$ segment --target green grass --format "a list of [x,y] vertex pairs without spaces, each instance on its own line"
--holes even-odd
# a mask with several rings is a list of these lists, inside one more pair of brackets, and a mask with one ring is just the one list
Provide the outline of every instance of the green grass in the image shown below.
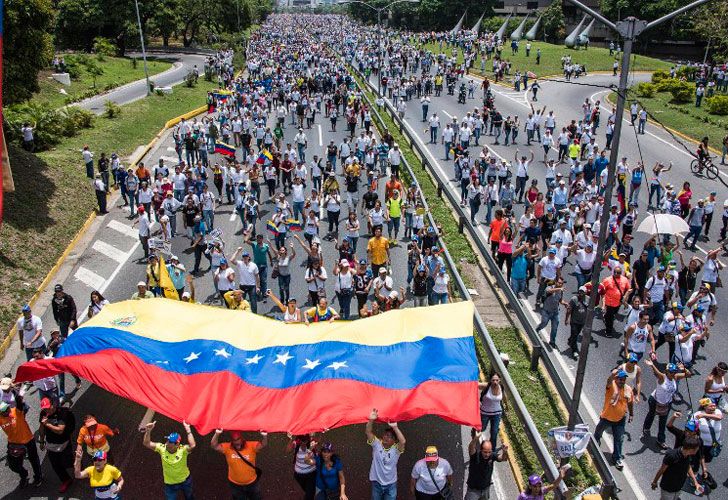
[[[498,349],[509,354],[512,361],[509,372],[518,390],[541,435],[545,439],[550,428],[566,424],[566,417],[556,402],[559,398],[551,389],[546,379],[541,372],[531,372],[530,367],[530,353],[516,328],[491,328],[489,333]],[[383,124],[374,116],[375,126],[381,131],[387,129],[399,144],[419,183],[436,223],[442,227],[442,237],[460,272],[460,262],[477,263],[475,253],[477,249],[473,248],[466,237],[458,232],[457,222],[448,203],[437,196],[437,188],[429,174],[391,118],[386,112],[381,112]],[[513,413],[506,412],[504,426],[512,446],[512,452],[518,463],[525,482],[530,474],[543,472],[522,426]],[[601,481],[586,457],[572,462],[574,473],[567,484],[578,492]],[[488,356],[479,338],[475,335],[476,346],[481,361],[487,360]],[[357,75],[353,74],[370,101],[374,103],[375,97]],[[460,274],[468,287],[471,281],[465,272]],[[482,364],[483,372],[489,372],[488,364]],[[404,181],[409,182],[406,171],[404,171]]]
[[[83,68],[79,80],[72,80],[71,86],[66,86],[51,78],[52,71],[44,71],[39,74],[40,91],[33,96],[33,101],[48,105],[53,108],[57,108],[66,104],[69,97],[74,102],[128,83],[144,78],[144,67],[142,58],[137,60],[137,67],[133,68],[132,59],[117,57],[106,57],[103,62],[96,61],[105,73],[97,77],[95,88],[92,76]],[[169,62],[160,60],[148,59],[147,63],[150,79],[153,80],[153,76],[166,70],[173,65]],[[60,89],[65,89],[67,96],[60,93]]]
[[[158,96],[154,95],[122,107],[122,114],[113,120],[97,116],[93,128],[85,130],[77,136],[66,139],[52,150],[33,155],[9,143],[9,155],[17,191],[5,195],[4,222],[0,230],[0,290],[5,291],[0,297],[0,335],[7,333],[19,314],[21,305],[29,300],[53,265],[96,206],[95,197],[81,160],[80,152],[84,144],[88,144],[94,152],[116,152],[123,158],[128,157],[138,146],[147,144],[170,119],[205,104],[205,93],[216,86],[201,80],[197,87],[176,86],[172,95]],[[87,298],[75,297],[82,302]]]
[[[693,138],[697,142],[707,135],[710,139],[709,144],[720,152],[723,139],[728,132],[728,116],[711,115],[707,112],[704,99],[701,108],[696,108],[694,102],[682,104],[671,103],[672,95],[668,92],[658,92],[651,98],[633,96],[651,114],[661,123],[686,135]],[[610,95],[610,100],[616,103],[616,95]],[[652,127],[660,126],[653,123]],[[648,119],[648,129],[650,124]]]
[[[518,70],[522,71],[532,71],[539,77],[562,74],[561,59],[562,55],[571,55],[572,61],[586,66],[587,71],[611,71],[615,56],[610,56],[607,48],[591,47],[586,50],[579,50],[569,49],[562,45],[558,45],[542,42],[532,42],[530,57],[526,57],[525,50],[526,41],[520,41],[519,52],[513,56],[509,42],[504,47],[500,57],[512,63],[511,76]],[[632,70],[641,71],[652,71],[662,69],[669,70],[672,65],[668,62],[645,56],[637,55],[633,57]],[[424,46],[436,55],[443,52],[450,58],[453,52],[444,43],[442,51],[437,43],[429,43]],[[488,60],[485,64],[485,76],[492,76],[492,61]],[[475,62],[472,69],[476,74],[480,74],[480,57]],[[536,52],[539,47],[541,51],[541,58],[540,65],[536,65]],[[463,58],[462,51],[458,49],[458,61],[462,62]]]

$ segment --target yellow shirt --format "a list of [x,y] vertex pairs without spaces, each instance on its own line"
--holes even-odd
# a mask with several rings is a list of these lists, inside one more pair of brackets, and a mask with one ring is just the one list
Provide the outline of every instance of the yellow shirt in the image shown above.
[[389,217],[401,217],[401,210],[403,201],[401,197],[396,199],[395,198],[391,198],[387,200],[386,204],[389,210]]
[[106,464],[102,471],[98,471],[95,466],[89,466],[83,470],[89,475],[89,480],[91,488],[105,487],[109,486],[121,477],[121,471],[112,465]]
[[224,294],[224,298],[229,309],[236,310],[240,310],[247,311],[251,310],[251,306],[247,300],[243,299],[238,303],[234,300],[234,295],[235,295],[234,291],[229,291]]
[[379,265],[384,265],[387,261],[387,253],[389,246],[389,240],[383,236],[379,238],[371,238],[368,242],[367,249],[371,256],[372,264]]
[[569,147],[568,149],[570,158],[576,158],[579,156],[580,150],[580,146],[581,145],[572,143]]

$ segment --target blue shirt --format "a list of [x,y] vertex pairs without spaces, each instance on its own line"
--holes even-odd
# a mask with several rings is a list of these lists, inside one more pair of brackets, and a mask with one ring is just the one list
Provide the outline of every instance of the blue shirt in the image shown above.
[[527,278],[528,261],[523,252],[513,259],[511,271],[511,276],[513,279],[524,280]]
[[599,156],[595,159],[594,163],[596,167],[596,173],[598,177],[601,173],[607,166],[609,162],[608,158]]
[[332,490],[338,492],[340,491],[340,483],[338,474],[343,468],[341,461],[338,457],[334,456],[333,459],[333,466],[330,470],[324,465],[324,461],[318,454],[316,457],[316,468],[317,472],[316,477],[316,487],[321,490]]

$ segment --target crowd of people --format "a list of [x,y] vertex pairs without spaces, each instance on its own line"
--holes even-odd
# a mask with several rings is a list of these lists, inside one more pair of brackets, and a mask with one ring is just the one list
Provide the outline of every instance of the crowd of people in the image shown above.
[[[715,191],[700,199],[693,194],[690,180],[675,187],[664,178],[674,165],[622,158],[616,166],[617,202],[606,207],[604,193],[609,167],[609,153],[615,125],[615,109],[604,116],[601,103],[587,98],[575,114],[567,110],[550,110],[532,105],[523,123],[517,116],[504,116],[497,107],[488,76],[476,84],[482,91],[482,106],[466,105],[462,120],[452,115],[446,120],[430,109],[442,81],[449,82],[472,100],[474,84],[467,70],[480,59],[482,74],[487,61],[493,61],[493,78],[497,83],[503,76],[500,50],[490,34],[477,38],[466,32],[455,35],[440,34],[371,36],[350,52],[362,74],[376,73],[395,108],[399,100],[419,100],[430,144],[441,144],[461,197],[461,206],[469,208],[472,225],[484,224],[494,260],[517,296],[536,296],[535,308],[542,316],[537,331],[550,326],[549,345],[556,350],[561,321],[570,328],[567,354],[578,359],[580,336],[586,320],[594,265],[607,272],[599,284],[599,304],[607,337],[624,337],[615,368],[607,376],[605,403],[595,434],[598,442],[607,427],[614,433],[613,463],[623,469],[622,441],[626,424],[632,420],[633,404],[645,399],[649,409],[642,426],[646,443],[654,442],[657,450],[670,450],[665,434],[668,420],[676,436],[682,432],[673,423],[685,413],[690,442],[679,440],[668,453],[658,475],[664,498],[675,498],[688,474],[674,475],[689,460],[692,466],[689,476],[698,492],[719,487],[709,469],[710,461],[720,453],[721,425],[724,403],[726,364],[722,361],[713,366],[705,380],[703,397],[678,392],[678,380],[696,375],[700,348],[711,353],[710,335],[715,326],[718,307],[715,293],[720,281],[722,246],[712,246],[701,259],[696,244],[710,241],[713,216],[721,208]],[[641,248],[633,244],[636,228],[645,217],[663,213],[681,216],[689,228],[688,235],[650,234]],[[637,134],[644,134],[647,111],[631,102],[629,113]],[[700,68],[700,78],[724,82],[725,68],[716,64]],[[605,253],[596,255],[602,211],[609,211]],[[726,239],[728,200],[723,203],[721,241]],[[528,90],[529,72],[516,78],[518,89]],[[655,388],[646,399],[641,395],[642,382]],[[653,442],[650,436],[655,415],[658,419],[658,434]],[[439,42],[440,52],[428,50],[426,42]],[[653,377],[642,377],[640,362]],[[562,65],[567,73],[572,61],[562,59]],[[512,146],[509,154],[502,154],[501,146]],[[685,412],[677,412],[677,405],[688,406]],[[534,153],[535,146],[541,146],[543,155]],[[518,136],[521,128],[525,133],[525,141]],[[620,315],[623,319],[621,327],[615,325]],[[640,216],[640,207],[651,211]],[[707,156],[708,143],[701,146]]]

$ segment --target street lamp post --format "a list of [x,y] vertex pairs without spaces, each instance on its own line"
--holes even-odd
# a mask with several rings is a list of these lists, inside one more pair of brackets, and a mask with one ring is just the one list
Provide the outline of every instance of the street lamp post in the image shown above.
[[151,91],[148,70],[144,39],[140,17],[138,0],[135,0],[135,6],[138,25],[140,37],[143,62],[144,69],[146,81],[147,96],[151,95]]
[[420,0],[396,0],[378,8],[362,0],[345,0],[337,3],[340,5],[356,3],[361,4],[373,10],[377,13],[377,23],[379,40],[378,61],[378,85],[377,89],[380,96],[381,96],[381,83],[382,79],[381,74],[381,65],[384,54],[381,45],[382,41],[381,24],[381,13],[396,4],[403,3],[419,3]]
[[[604,255],[612,195],[615,186],[616,174],[616,166],[619,159],[619,147],[626,97],[630,60],[633,44],[636,38],[644,31],[661,24],[687,11],[707,2],[709,0],[697,0],[652,22],[643,21],[630,16],[620,21],[615,24],[582,3],[578,0],[567,0],[583,11],[592,16],[620,35],[624,39],[620,80],[617,92],[617,103],[612,144],[609,161],[607,182],[604,195],[604,207],[600,219],[600,229],[596,255]],[[592,271],[591,281],[592,286],[585,323],[582,333],[582,340],[572,399],[569,411],[568,429],[573,429],[576,423],[591,339],[595,307],[597,302],[600,266],[595,264]]]

